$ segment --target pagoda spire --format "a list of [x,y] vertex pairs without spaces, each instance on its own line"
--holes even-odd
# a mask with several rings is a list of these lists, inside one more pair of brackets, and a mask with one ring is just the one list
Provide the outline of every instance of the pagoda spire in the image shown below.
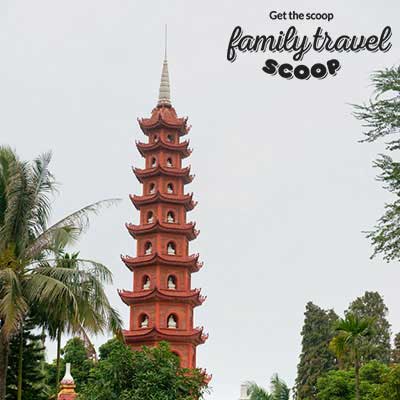
[[165,26],[165,49],[163,65],[162,70],[160,86],[159,91],[158,106],[171,106],[170,93],[170,86],[168,66],[167,55],[167,26]]

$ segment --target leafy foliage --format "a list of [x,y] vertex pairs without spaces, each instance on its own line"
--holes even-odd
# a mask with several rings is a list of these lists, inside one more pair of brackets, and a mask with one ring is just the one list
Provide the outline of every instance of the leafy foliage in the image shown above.
[[[88,357],[84,342],[79,338],[75,337],[75,338],[70,339],[62,350],[62,356],[60,366],[62,371],[64,371],[66,363],[71,363],[71,373],[75,380],[77,393],[79,393],[83,387],[88,381],[91,368],[94,366],[93,360]],[[57,382],[56,378],[57,376],[57,370],[56,359],[50,364],[46,364],[45,368],[46,382],[47,385],[52,388],[52,393],[55,394],[55,389]]]
[[[386,150],[392,152],[400,149],[400,139],[398,135],[400,131],[400,67],[395,67],[376,72],[372,77],[372,82],[375,88],[375,95],[367,104],[355,106],[355,117],[363,122],[365,142],[373,142],[379,139],[391,137],[386,144]],[[385,204],[385,212],[372,231],[366,233],[373,247],[373,257],[380,253],[386,261],[399,260],[400,254],[400,164],[387,154],[380,154],[374,163],[374,167],[380,170],[376,180],[383,182],[383,187],[395,196],[394,202]]]
[[360,347],[360,355],[362,362],[377,360],[388,364],[390,361],[391,346],[390,341],[391,334],[390,329],[390,324],[387,319],[388,309],[379,293],[366,291],[363,296],[356,299],[351,303],[347,312],[353,314],[362,319],[368,318],[372,320],[372,325],[373,335],[363,338]]
[[290,390],[286,383],[283,380],[282,381],[276,373],[271,379],[270,385],[271,390],[269,394],[267,390],[253,382],[248,382],[248,393],[250,396],[250,400],[290,400]]
[[[33,332],[34,325],[31,320],[28,320],[24,328],[22,338],[23,352],[22,365],[23,369],[22,384],[22,395],[24,400],[47,400],[46,391],[47,389],[44,382],[43,365],[45,357],[44,348],[42,342],[42,336],[38,335]],[[18,373],[19,351],[21,335],[15,335],[11,341],[10,346],[10,354],[8,370],[7,392],[6,400],[17,400],[17,387]]]
[[[400,366],[394,366],[390,367],[377,361],[371,361],[360,368],[360,392],[362,400],[400,400]],[[317,400],[353,400],[355,395],[355,370],[353,368],[348,370],[342,370],[332,371],[319,378],[317,384]]]
[[101,358],[97,365],[92,369],[89,381],[83,389],[80,395],[80,400],[141,400],[145,399],[154,400],[190,400],[201,398],[207,389],[204,379],[204,375],[198,370],[190,370],[181,368],[177,357],[171,352],[167,343],[161,342],[158,347],[150,348],[144,347],[142,351],[132,351],[125,345],[114,340],[110,344],[106,344],[101,353],[106,358]]
[[[116,200],[108,200],[90,205],[71,214],[49,228],[48,224],[51,208],[51,196],[56,192],[56,183],[49,169],[52,154],[46,153],[40,156],[31,163],[20,161],[14,151],[7,147],[0,147],[0,328],[0,400],[4,400],[5,394],[9,346],[10,339],[23,328],[26,316],[34,311],[36,317],[45,316],[38,323],[46,324],[50,319],[51,311],[61,311],[63,305],[68,305],[69,326],[76,326],[83,321],[80,311],[84,302],[76,294],[76,285],[89,282],[92,288],[99,290],[99,286],[88,278],[87,271],[67,269],[56,270],[53,260],[48,259],[51,254],[57,254],[73,241],[87,228],[89,214],[98,212],[101,207],[114,204]],[[113,322],[120,322],[117,313],[112,311]],[[86,300],[91,301],[92,297],[88,296]],[[95,300],[92,304],[99,305]]]
[[330,347],[340,360],[344,356],[348,356],[354,364],[355,374],[355,396],[356,400],[360,400],[360,377],[361,355],[362,346],[366,344],[366,339],[370,338],[373,334],[373,320],[365,318],[360,318],[356,315],[351,313],[347,313],[344,319],[339,320],[336,325],[336,329],[337,335],[331,340]]
[[394,342],[394,347],[392,350],[391,360],[393,363],[400,364],[400,333],[398,333],[395,335]]
[[303,328],[301,333],[302,337],[302,351],[297,369],[297,376],[295,385],[296,397],[299,400],[312,400],[316,399],[316,384],[319,377],[330,370],[337,368],[335,357],[329,349],[329,344],[334,336],[334,327],[338,317],[333,310],[324,310],[310,302],[306,306],[305,318]]

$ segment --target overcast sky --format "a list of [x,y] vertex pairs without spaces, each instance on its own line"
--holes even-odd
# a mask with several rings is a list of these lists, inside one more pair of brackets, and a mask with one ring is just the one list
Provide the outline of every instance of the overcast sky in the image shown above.
[[[123,203],[92,220],[91,229],[78,246],[82,256],[105,262],[114,272],[114,285],[106,291],[128,324],[128,309],[117,296],[117,288],[132,288],[132,275],[120,261],[120,253],[134,254],[135,244],[123,224],[138,221],[138,213],[128,200],[128,194],[141,190],[130,168],[144,165],[133,143],[144,139],[135,118],[147,117],[156,103],[163,55],[163,24],[169,23],[169,61],[173,105],[180,116],[189,116],[191,146],[195,150],[189,161],[197,178],[187,189],[194,192],[199,205],[189,216],[202,231],[190,249],[201,254],[206,266],[192,278],[194,287],[201,287],[208,301],[196,310],[196,325],[203,325],[210,334],[209,342],[198,348],[198,365],[213,373],[211,400],[236,400],[242,380],[254,380],[266,386],[272,373],[278,372],[291,386],[294,382],[300,349],[304,307],[309,300],[325,308],[334,308],[340,315],[352,300],[367,290],[379,290],[389,307],[393,332],[400,331],[399,264],[368,259],[372,251],[362,232],[372,227],[389,197],[375,180],[371,163],[383,145],[357,143],[362,137],[360,123],[352,117],[350,104],[366,101],[371,92],[369,76],[372,71],[399,63],[398,0],[336,1],[326,10],[320,1],[227,1],[41,0],[1,0],[0,5],[0,121],[1,143],[13,146],[24,160],[51,149],[53,153],[52,169],[61,185],[59,195],[54,202],[54,220],[91,202],[110,197],[123,197]],[[268,76],[260,70],[266,57],[291,62],[290,54],[241,53],[233,64],[226,61],[226,49],[232,29],[239,24],[249,33],[275,33],[290,26],[288,21],[272,22],[266,16],[270,10],[327,11],[336,14],[332,22],[295,22],[300,34],[313,33],[319,24],[333,34],[379,34],[386,24],[393,26],[392,49],[386,53],[337,54],[342,66],[336,77],[319,80],[297,81]],[[309,54],[302,61],[308,65],[333,58],[330,53]],[[106,341],[105,337],[96,338],[96,345]]]

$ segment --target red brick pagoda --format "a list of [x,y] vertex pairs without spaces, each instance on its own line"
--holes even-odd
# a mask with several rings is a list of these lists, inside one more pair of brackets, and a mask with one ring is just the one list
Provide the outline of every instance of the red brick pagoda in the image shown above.
[[119,291],[120,297],[130,308],[130,325],[129,330],[124,331],[125,341],[134,349],[140,349],[142,345],[153,346],[162,341],[168,341],[173,352],[178,355],[182,367],[196,368],[196,346],[204,343],[208,336],[203,333],[203,328],[193,328],[193,312],[195,307],[201,305],[205,299],[198,289],[191,289],[191,274],[198,271],[203,265],[198,261],[199,254],[189,255],[189,241],[194,240],[199,233],[195,228],[195,224],[186,220],[186,213],[196,206],[191,194],[184,194],[185,185],[191,182],[190,167],[182,167],[182,160],[190,156],[189,141],[180,139],[188,133],[190,128],[187,124],[187,118],[178,118],[175,109],[171,106],[168,67],[166,59],[163,64],[158,104],[153,110],[150,118],[143,118],[138,121],[141,129],[148,139],[147,143],[137,142],[136,146],[145,160],[145,169],[134,168],[133,171],[143,188],[143,195],[130,195],[132,203],[140,212],[140,225],[127,224],[127,228],[132,237],[137,240],[137,248],[136,257],[122,256],[122,260],[134,274],[133,291]]

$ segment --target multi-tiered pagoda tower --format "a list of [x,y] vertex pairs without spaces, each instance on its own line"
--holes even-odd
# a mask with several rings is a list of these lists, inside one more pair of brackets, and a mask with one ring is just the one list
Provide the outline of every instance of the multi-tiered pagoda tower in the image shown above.
[[120,291],[121,298],[130,308],[130,329],[124,332],[126,342],[134,349],[140,349],[142,345],[152,346],[163,340],[170,343],[172,351],[179,356],[182,367],[196,368],[196,347],[207,339],[207,335],[203,334],[203,328],[193,328],[193,312],[195,307],[201,305],[205,299],[198,289],[191,289],[191,274],[198,271],[202,265],[198,260],[199,254],[189,255],[189,241],[195,239],[199,233],[195,228],[195,224],[186,220],[186,213],[196,207],[191,195],[184,193],[185,185],[191,182],[190,167],[182,167],[182,160],[190,156],[189,141],[180,139],[188,133],[190,128],[187,124],[187,118],[178,118],[175,109],[171,106],[168,65],[164,59],[158,103],[153,110],[150,118],[143,118],[138,121],[141,129],[148,139],[147,143],[137,142],[136,146],[145,160],[145,169],[132,169],[143,188],[143,195],[130,195],[133,205],[140,211],[140,225],[127,224],[128,231],[137,241],[136,257],[123,256],[122,260],[134,274],[133,291]]

